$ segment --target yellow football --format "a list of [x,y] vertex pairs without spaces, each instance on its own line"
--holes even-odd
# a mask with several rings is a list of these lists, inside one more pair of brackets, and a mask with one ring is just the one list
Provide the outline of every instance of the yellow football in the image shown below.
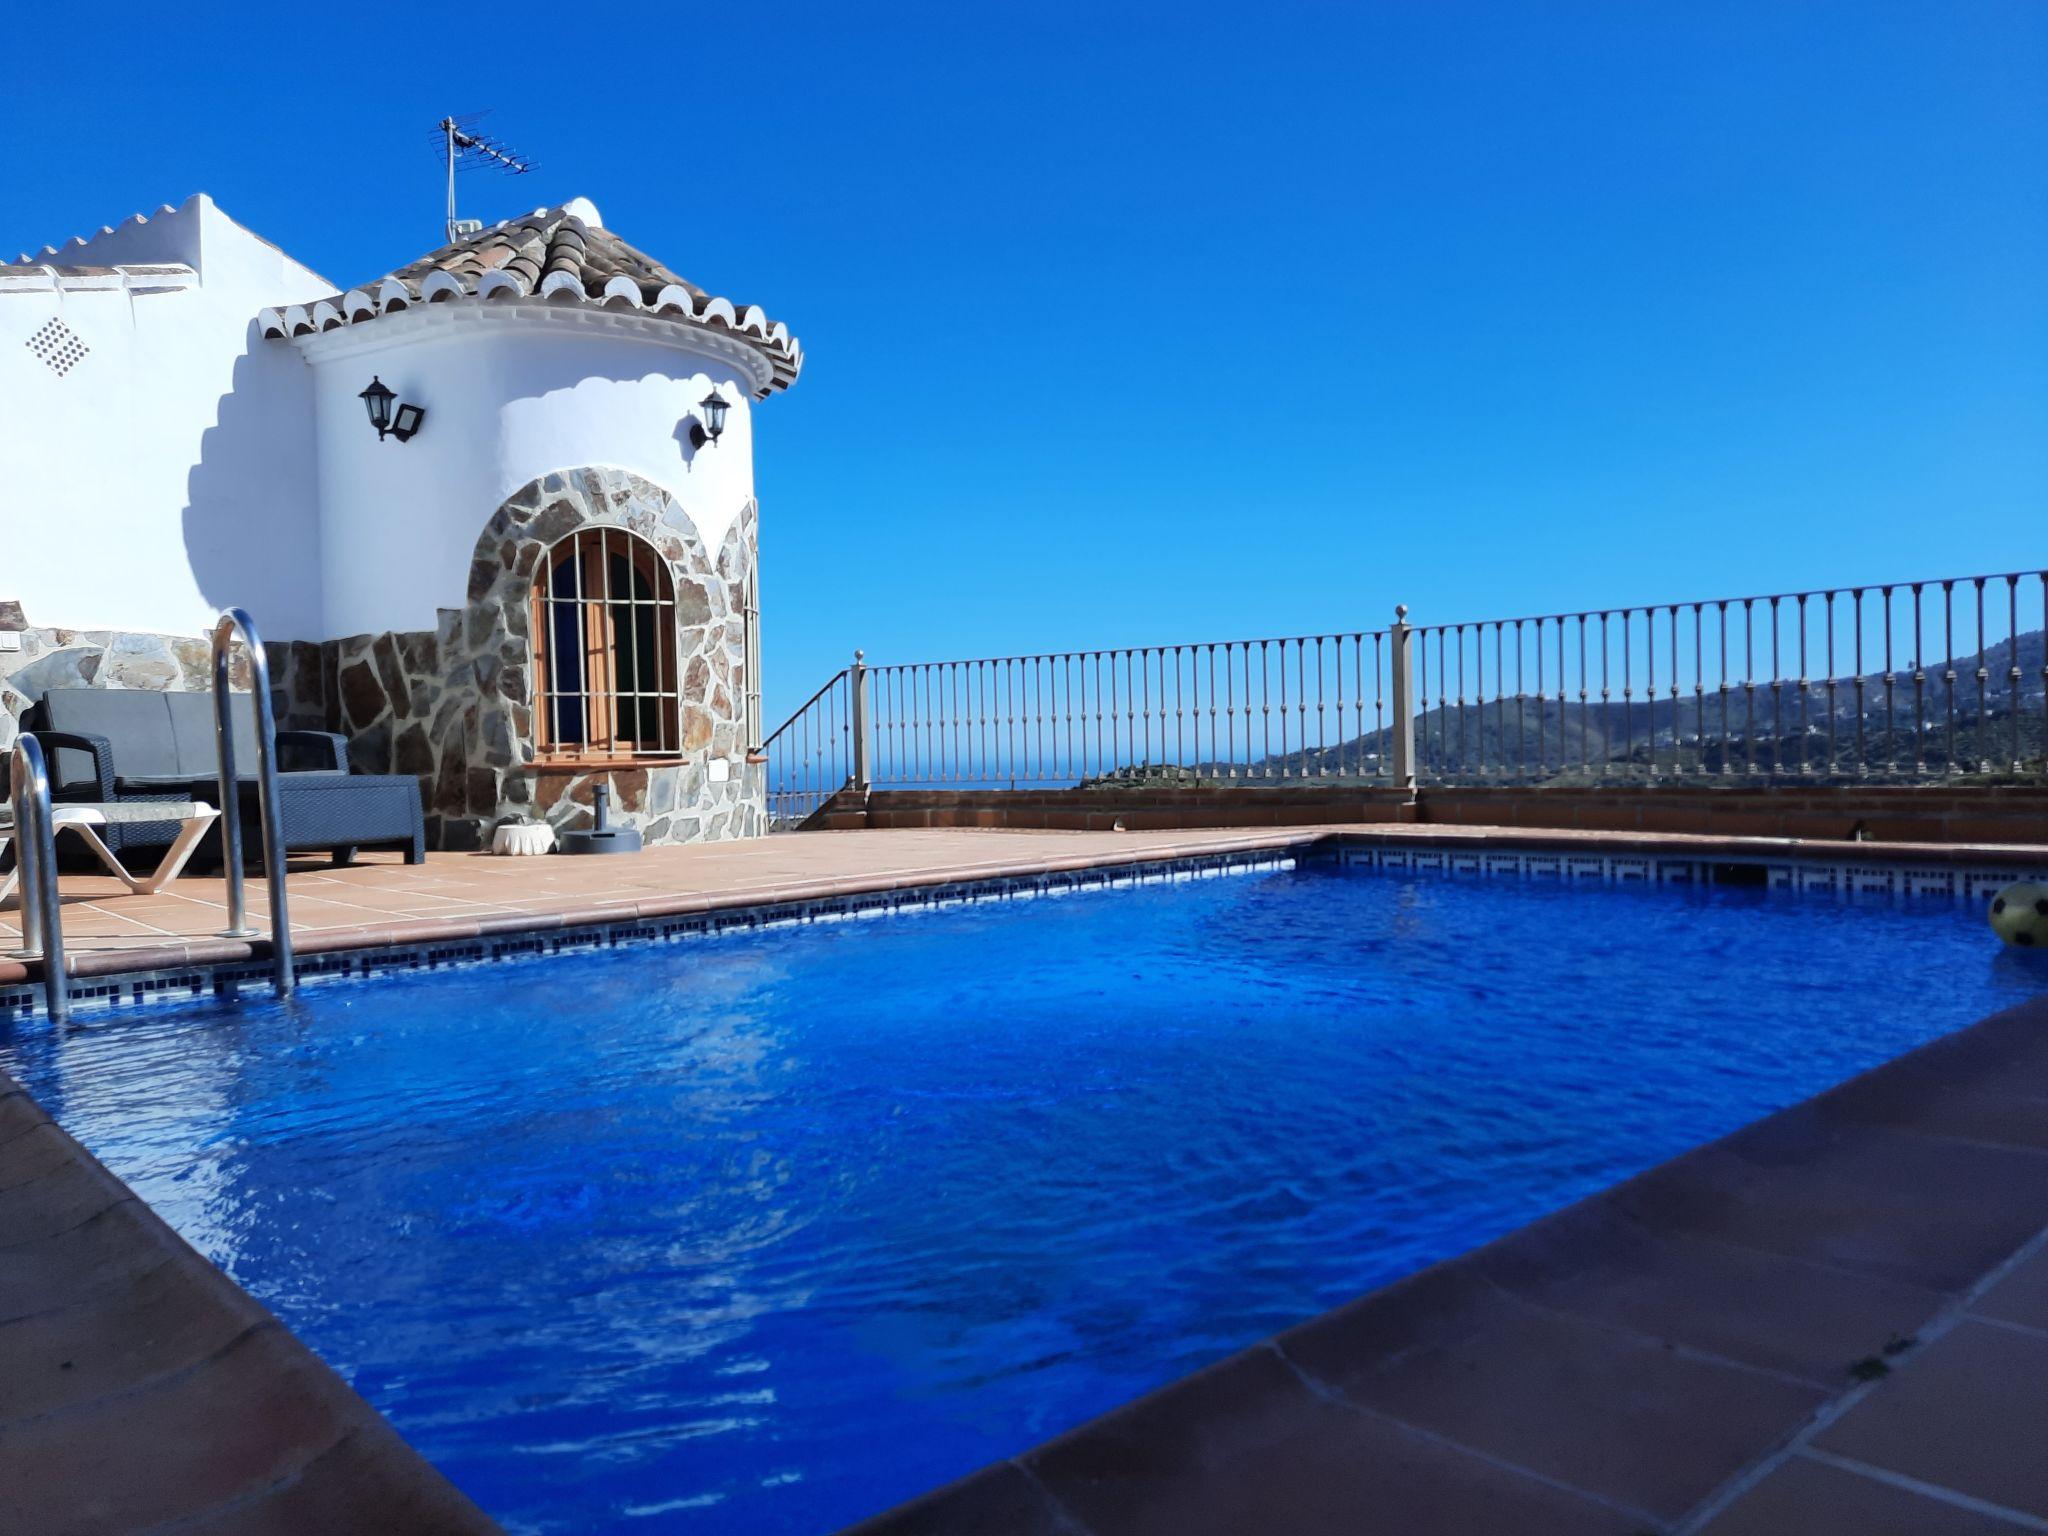
[[1989,908],[1989,923],[2005,943],[2018,947],[2048,951],[2048,886],[2026,880],[2007,886],[1995,896]]

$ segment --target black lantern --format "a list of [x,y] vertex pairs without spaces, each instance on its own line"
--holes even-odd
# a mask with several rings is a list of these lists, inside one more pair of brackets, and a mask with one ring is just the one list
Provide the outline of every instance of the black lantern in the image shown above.
[[691,436],[693,445],[702,448],[707,442],[714,445],[722,434],[729,404],[715,388],[705,399],[699,402],[699,409],[703,414],[701,424],[693,426]]
[[410,440],[419,430],[424,418],[424,408],[412,403],[398,403],[395,393],[382,384],[380,378],[373,376],[371,383],[359,396],[365,403],[369,418],[381,441],[389,434],[402,443]]
[[391,429],[393,405],[396,399],[394,392],[382,385],[379,377],[373,376],[371,383],[359,396],[365,403],[370,421],[381,441]]

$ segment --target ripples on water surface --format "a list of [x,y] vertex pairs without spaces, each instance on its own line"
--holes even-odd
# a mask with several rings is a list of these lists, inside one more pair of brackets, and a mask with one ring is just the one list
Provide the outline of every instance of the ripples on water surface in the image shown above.
[[56,1039],[40,1024],[0,1037],[0,1060],[192,1241],[276,1311],[512,1531],[824,1532],[1038,1440],[1282,1326],[1478,1242],[2041,988],[2043,973],[2000,953],[1975,911],[1304,870],[889,917],[305,991],[294,1004],[116,1014]]

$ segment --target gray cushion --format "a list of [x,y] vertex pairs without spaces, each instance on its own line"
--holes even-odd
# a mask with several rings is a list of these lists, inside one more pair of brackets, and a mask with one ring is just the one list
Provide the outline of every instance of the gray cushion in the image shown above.
[[[131,786],[153,778],[180,784],[217,775],[212,694],[97,688],[51,688],[42,696],[44,719],[49,729],[105,736],[112,746],[113,769],[118,779]],[[257,770],[253,697],[247,693],[235,693],[230,709],[238,777],[252,775]],[[91,784],[91,762],[84,753],[60,748],[53,770],[55,786]]]
[[[114,745],[115,771],[148,774],[176,774],[181,767],[165,694],[152,691],[87,688],[51,688],[42,698],[44,722],[53,730],[104,735]],[[57,784],[93,783],[90,760],[84,753],[66,749],[58,751],[53,769]]]
[[[202,776],[218,774],[215,734],[214,701],[210,693],[166,694],[180,770],[189,775]],[[231,694],[230,716],[237,776],[254,774],[257,766],[253,697],[248,693]],[[126,762],[119,762],[119,772],[129,772]],[[137,773],[155,771],[136,769]]]

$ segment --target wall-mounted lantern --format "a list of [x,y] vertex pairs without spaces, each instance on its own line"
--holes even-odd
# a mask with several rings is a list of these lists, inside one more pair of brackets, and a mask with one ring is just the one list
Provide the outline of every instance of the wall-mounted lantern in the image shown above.
[[699,402],[699,409],[703,414],[701,423],[692,423],[690,437],[693,447],[702,448],[708,444],[715,445],[722,434],[729,404],[715,388],[705,399]]
[[397,403],[397,396],[374,375],[371,383],[359,396],[365,403],[369,418],[381,441],[388,435],[396,437],[401,442],[409,441],[418,431],[424,419],[424,408],[412,403]]

